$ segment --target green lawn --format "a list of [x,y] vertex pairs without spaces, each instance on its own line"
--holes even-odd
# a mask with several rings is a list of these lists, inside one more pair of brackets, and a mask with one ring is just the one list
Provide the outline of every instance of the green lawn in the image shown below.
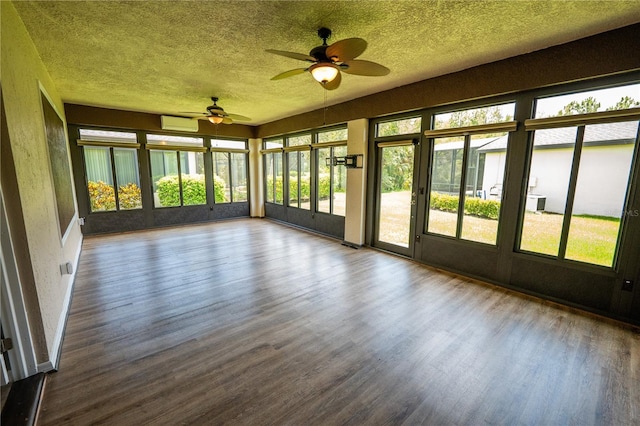
[[[620,223],[617,219],[609,218],[574,216],[571,221],[565,258],[598,265],[612,266]],[[563,216],[556,214],[526,212],[524,222],[521,249],[526,251],[557,256]],[[408,246],[410,209],[410,192],[404,191],[382,194],[382,199],[379,240],[406,247]],[[496,244],[498,221],[468,215],[463,217],[462,239],[490,244]],[[430,209],[428,232],[455,237],[457,214]]]
[[[605,266],[612,266],[620,223],[619,221],[606,218],[574,216],[571,220],[565,258]],[[523,250],[553,255],[557,255],[563,215],[543,213],[544,214],[526,213],[525,218],[521,246]]]

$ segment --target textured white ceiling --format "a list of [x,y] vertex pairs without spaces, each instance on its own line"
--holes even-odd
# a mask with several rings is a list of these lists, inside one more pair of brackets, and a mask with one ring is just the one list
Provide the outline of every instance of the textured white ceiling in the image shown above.
[[137,111],[179,115],[184,111],[204,111],[212,96],[218,96],[225,111],[252,117],[252,124],[259,124],[323,107],[325,92],[307,73],[275,82],[269,78],[283,71],[304,66],[303,62],[266,53],[265,48],[305,53],[321,43],[315,31],[323,25],[333,30],[331,43],[344,38],[361,37],[368,41],[368,49],[358,58],[378,62],[392,69],[386,77],[367,77],[344,75],[341,88],[326,93],[329,105],[432,77],[563,43],[640,21],[640,0],[541,1],[242,1],[18,1],[14,4],[65,102]]

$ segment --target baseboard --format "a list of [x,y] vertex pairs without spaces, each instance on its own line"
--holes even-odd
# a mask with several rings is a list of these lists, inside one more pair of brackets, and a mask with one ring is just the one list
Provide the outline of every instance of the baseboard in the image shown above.
[[59,319],[53,346],[49,360],[38,365],[38,371],[43,372],[47,372],[56,371],[58,368],[62,347],[65,332],[75,284],[75,280],[77,273],[82,246],[83,239],[82,236],[75,255],[73,272],[69,279],[69,284],[64,299],[64,304]]
[[342,245],[356,249],[362,248],[363,246],[363,245],[352,243],[347,241],[343,241],[342,244]]

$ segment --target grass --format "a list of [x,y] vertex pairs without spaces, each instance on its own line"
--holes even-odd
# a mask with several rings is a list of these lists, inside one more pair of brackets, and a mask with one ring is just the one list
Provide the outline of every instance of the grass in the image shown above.
[[[612,266],[614,257],[620,223],[618,219],[614,218],[582,215],[572,217],[565,257],[567,259],[605,266]],[[380,209],[380,222],[378,240],[408,248],[409,238],[410,206],[410,191],[383,193]],[[563,216],[556,214],[526,212],[524,221],[521,246],[522,250],[554,256],[558,255]],[[496,244],[498,221],[468,215],[464,215],[461,239],[490,244]],[[428,232],[436,234],[454,236],[456,231],[457,214],[430,209],[429,214]]]
[[378,240],[404,247],[409,247],[411,211],[411,195],[410,191],[400,191],[396,192],[382,193],[381,200],[379,219]]
[[[605,266],[612,266],[615,252],[620,222],[611,218],[581,215],[572,217],[568,238],[565,258]],[[527,213],[525,217],[521,246],[523,250],[556,256],[558,253],[560,234],[562,226],[563,215],[545,213],[541,214]]]

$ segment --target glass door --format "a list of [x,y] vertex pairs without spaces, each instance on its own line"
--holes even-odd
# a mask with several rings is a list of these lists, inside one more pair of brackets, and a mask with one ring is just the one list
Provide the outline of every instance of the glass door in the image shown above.
[[376,215],[374,245],[380,248],[413,257],[413,249],[416,208],[416,192],[414,186],[414,163],[416,146],[413,140],[403,140],[405,141],[381,142],[377,143],[377,153],[378,163],[376,187]]

